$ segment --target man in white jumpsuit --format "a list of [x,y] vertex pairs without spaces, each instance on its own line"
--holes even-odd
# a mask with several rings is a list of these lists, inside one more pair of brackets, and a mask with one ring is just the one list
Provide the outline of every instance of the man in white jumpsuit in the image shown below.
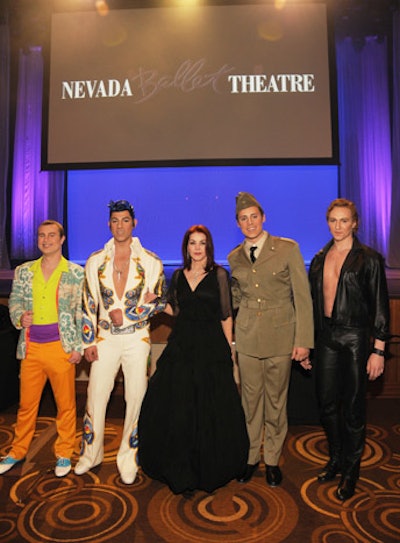
[[[75,474],[81,475],[102,462],[104,454],[104,434],[106,409],[120,366],[124,376],[126,411],[122,438],[117,457],[117,465],[122,481],[126,484],[133,484],[138,469],[137,456],[138,449],[137,424],[142,401],[147,385],[147,367],[150,351],[149,318],[164,309],[165,280],[161,260],[153,253],[143,248],[138,238],[131,235],[137,223],[132,205],[124,199],[109,204],[110,212],[109,225],[113,238],[107,242],[103,249],[92,254],[86,263],[83,308],[83,336],[85,357],[91,364],[86,410],[84,417],[81,456],[75,467]],[[152,302],[146,303],[143,298],[148,291],[157,295]]]

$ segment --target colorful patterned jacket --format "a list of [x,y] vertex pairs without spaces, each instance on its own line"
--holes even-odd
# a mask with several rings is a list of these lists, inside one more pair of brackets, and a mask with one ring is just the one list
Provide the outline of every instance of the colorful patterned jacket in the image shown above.
[[[117,299],[113,278],[114,239],[109,240],[102,250],[97,251],[90,256],[85,267],[85,279],[83,301],[83,340],[85,349],[94,345],[103,340],[110,334],[124,334],[149,327],[149,318],[165,308],[166,287],[162,261],[153,253],[143,248],[138,238],[133,236],[131,244],[131,254],[129,271],[124,294],[120,303]],[[109,315],[110,311],[122,305],[123,309],[123,323],[121,327],[114,329]],[[150,303],[144,303],[144,296],[147,291],[155,294],[157,298]]]
[[[82,337],[82,293],[84,273],[83,267],[68,261],[68,273],[63,272],[58,286],[57,299],[59,333],[62,346],[66,353],[73,351],[83,352]],[[23,313],[28,310],[32,310],[33,302],[32,285],[33,273],[31,268],[35,261],[28,261],[16,268],[9,301],[10,318],[14,326],[21,331],[17,348],[17,358],[22,359],[26,357],[26,348],[29,341],[29,328],[22,328],[20,320]]]

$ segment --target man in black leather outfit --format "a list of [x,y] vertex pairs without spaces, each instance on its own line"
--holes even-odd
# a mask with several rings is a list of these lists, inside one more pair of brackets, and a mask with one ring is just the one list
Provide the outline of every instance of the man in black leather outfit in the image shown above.
[[384,368],[384,351],[389,332],[389,304],[383,257],[379,253],[360,243],[355,234],[358,228],[358,214],[355,206],[351,201],[341,198],[333,201],[328,208],[326,216],[332,239],[312,260],[309,273],[313,300],[316,335],[316,386],[322,424],[327,437],[329,450],[329,461],[318,477],[319,482],[331,481],[341,472],[341,477],[336,493],[339,500],[344,501],[353,496],[358,478],[361,458],[364,449],[366,429],[366,392],[367,378],[374,380],[382,375]]

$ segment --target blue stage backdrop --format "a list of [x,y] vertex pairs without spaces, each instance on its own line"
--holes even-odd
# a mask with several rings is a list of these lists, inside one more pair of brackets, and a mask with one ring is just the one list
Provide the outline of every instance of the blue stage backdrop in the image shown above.
[[202,223],[209,228],[213,236],[217,262],[226,265],[228,252],[242,241],[242,236],[235,220],[235,195],[240,191],[252,192],[264,207],[267,219],[265,227],[272,234],[293,238],[298,242],[306,263],[326,242],[329,237],[325,219],[325,211],[330,201],[338,196],[338,166],[308,165],[304,166],[256,166],[157,168],[97,170],[74,170],[68,172],[68,242],[70,259],[83,264],[92,252],[101,248],[110,237],[107,205],[110,200],[127,199],[133,203],[138,221],[136,233],[143,245],[158,254],[166,266],[178,266],[181,262],[181,243],[184,233],[190,225]]

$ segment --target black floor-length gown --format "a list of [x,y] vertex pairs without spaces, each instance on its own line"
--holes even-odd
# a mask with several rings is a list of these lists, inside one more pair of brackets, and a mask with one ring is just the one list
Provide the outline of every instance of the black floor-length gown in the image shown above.
[[217,266],[206,274],[193,292],[182,270],[175,271],[171,281],[168,297],[176,315],[176,321],[166,347],[158,361],[156,371],[149,381],[148,389],[143,402],[139,422],[139,462],[146,474],[168,484],[173,492],[180,493],[189,490],[200,489],[211,492],[242,473],[247,462],[249,444],[244,416],[237,387],[234,381],[230,347],[223,332],[221,321],[232,315],[228,273],[224,268]]

